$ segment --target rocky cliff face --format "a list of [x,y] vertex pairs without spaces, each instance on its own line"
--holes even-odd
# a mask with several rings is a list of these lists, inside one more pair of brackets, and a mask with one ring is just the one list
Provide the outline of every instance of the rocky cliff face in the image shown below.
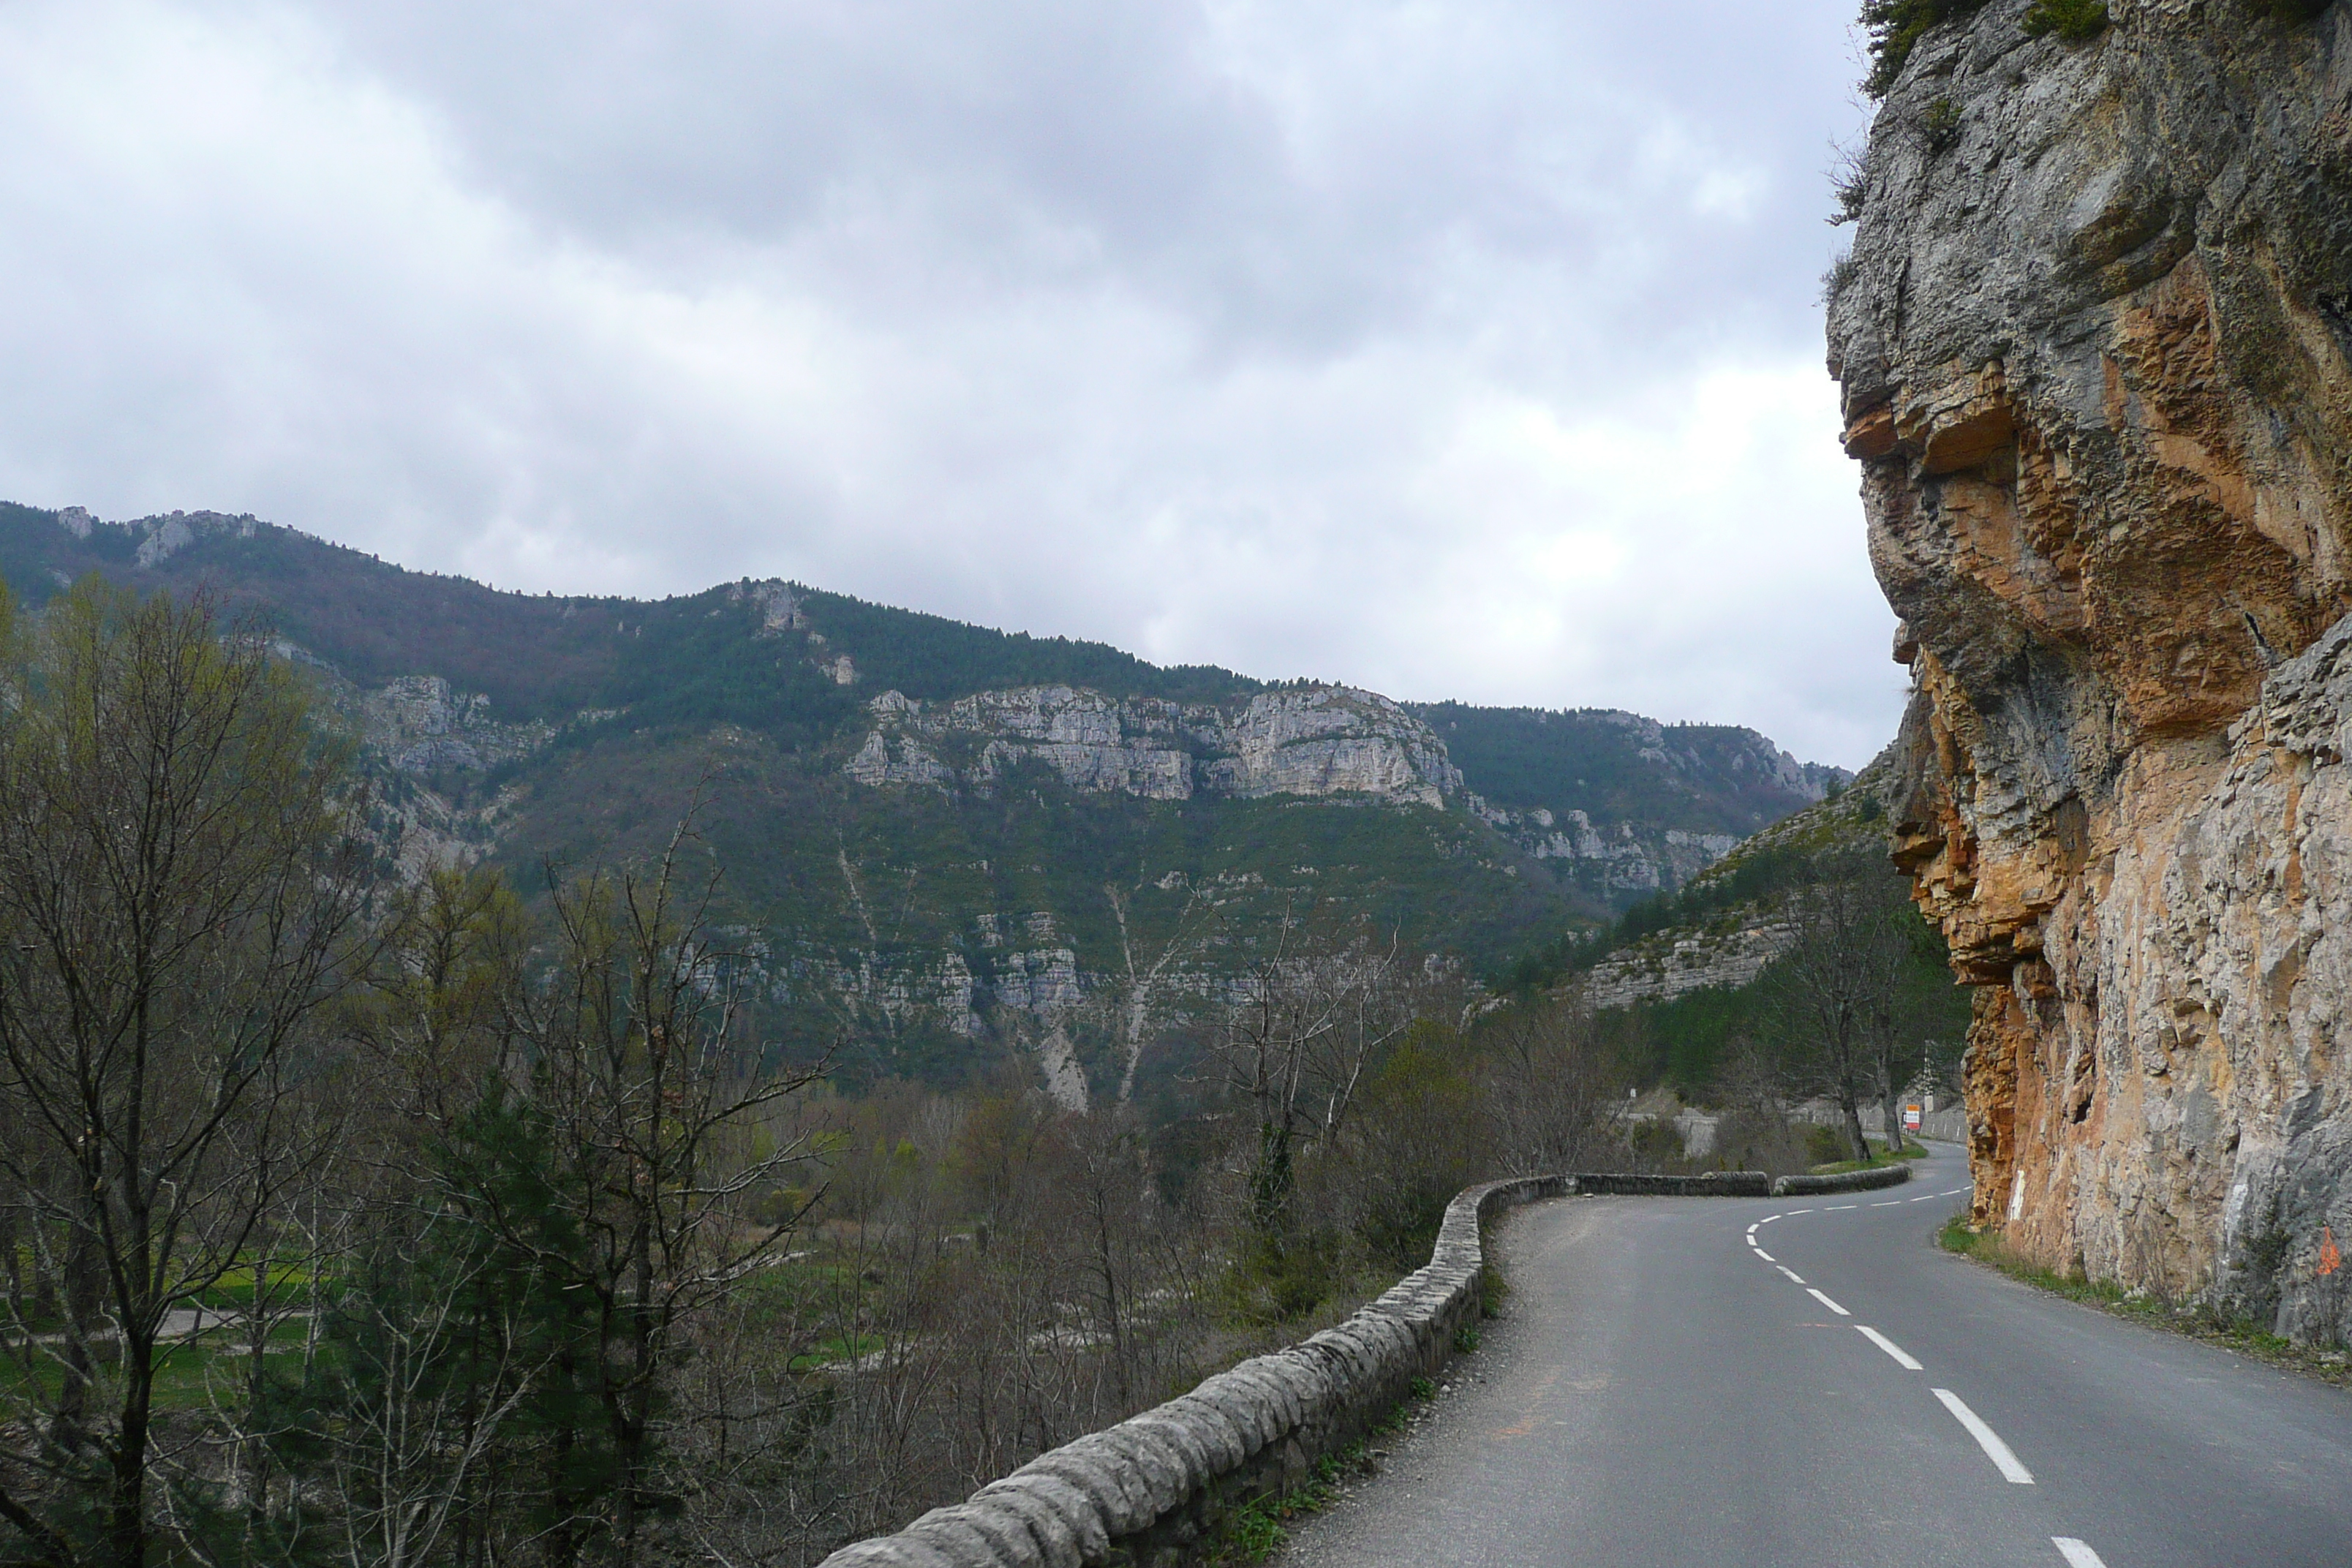
[[1240,798],[1354,793],[1437,806],[1461,788],[1461,777],[1434,732],[1383,696],[1338,686],[1259,692],[1240,711],[1149,699],[1117,700],[1085,689],[1048,686],[982,692],[945,704],[926,705],[887,690],[870,702],[874,727],[844,771],[868,785],[913,784],[985,791],[1024,760],[1044,763],[1074,789],[1121,792],[1149,799],[1185,800],[1198,792]]
[[1923,38],[1873,127],[1853,263],[1834,274],[1829,345],[1863,479],[1874,565],[1904,625],[1895,650],[1916,681],[1903,739],[1908,784],[1894,803],[1899,857],[1978,994],[1968,1072],[1976,1214],[2042,1258],[2128,1284],[2254,1311],[2300,1338],[2352,1333],[2336,1247],[2352,1237],[2352,1067],[2336,1038],[2352,965],[2352,789],[2342,761],[2352,742],[2352,14],[2340,3],[2300,21],[2242,0],[2109,0],[2114,24],[2087,44],[2024,37],[2025,0],[2000,0]]
[[1581,809],[1570,808],[1556,813],[1543,806],[1517,811],[1496,806],[1472,792],[1468,798],[1470,810],[1537,860],[1553,859],[1588,863],[1600,869],[1604,886],[1614,890],[1652,891],[1680,885],[1728,853],[1739,840],[1734,835],[1639,827],[1628,822],[1601,827]]
[[552,739],[556,727],[542,721],[513,725],[494,719],[485,695],[453,691],[449,682],[436,676],[400,677],[357,699],[366,741],[381,749],[393,766],[406,773],[430,773],[443,768],[482,769],[535,752]]

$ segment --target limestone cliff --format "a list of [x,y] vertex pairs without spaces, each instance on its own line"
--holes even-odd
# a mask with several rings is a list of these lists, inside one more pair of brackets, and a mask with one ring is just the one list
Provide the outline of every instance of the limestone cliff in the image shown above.
[[2336,1245],[2352,1238],[2352,1070],[2336,1040],[2352,961],[2352,665],[2347,563],[2352,512],[2352,12],[2219,0],[2111,0],[2112,25],[2086,43],[2025,36],[2026,0],[1997,0],[1919,41],[1871,131],[1853,260],[1833,272],[1829,333],[1881,583],[1903,623],[1895,651],[1916,678],[1894,814],[1898,856],[1978,994],[1968,1071],[1976,1215],[2044,1259],[2130,1285],[2260,1313],[2299,1338],[2341,1339],[2352,1329]]
[[1360,794],[1437,806],[1463,784],[1442,741],[1423,723],[1379,694],[1333,685],[1280,689],[1257,693],[1238,710],[1145,698],[1118,700],[1090,689],[1051,686],[981,692],[946,704],[924,705],[891,689],[871,700],[873,727],[844,772],[866,785],[913,784],[985,790],[1023,760],[1044,763],[1075,789],[1122,792],[1149,799],[1184,800],[1200,792],[1240,798]]

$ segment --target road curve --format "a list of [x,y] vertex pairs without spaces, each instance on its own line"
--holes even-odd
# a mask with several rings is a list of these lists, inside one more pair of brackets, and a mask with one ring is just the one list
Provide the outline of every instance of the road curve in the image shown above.
[[1293,1531],[1285,1568],[1685,1564],[1747,1568],[2019,1564],[2038,1568],[2295,1568],[2352,1565],[2352,1394],[2051,1297],[1934,1248],[1931,1233],[1964,1201],[1965,1166],[1956,1152],[1938,1152],[1910,1185],[1878,1193],[1776,1200],[1575,1198],[1519,1210],[1497,1228],[1511,1298],[1478,1352],[1458,1363],[1433,1416],[1394,1447],[1382,1476]]

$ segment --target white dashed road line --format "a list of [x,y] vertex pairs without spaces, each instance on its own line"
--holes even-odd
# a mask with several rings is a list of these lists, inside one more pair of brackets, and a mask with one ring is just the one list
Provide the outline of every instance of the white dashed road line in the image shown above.
[[1931,1391],[1977,1442],[2007,1480],[2014,1484],[2034,1485],[2032,1476],[1999,1436],[1956,1394],[1948,1389],[1936,1388]]
[[2071,1568],[2106,1568],[2103,1561],[2095,1552],[2081,1540],[2074,1538],[2053,1537],[2053,1542]]
[[[1971,1436],[2010,1483],[2034,1485],[2034,1478],[2006,1443],[1962,1400],[1948,1389],[1936,1388],[1931,1392]],[[1809,1208],[1765,1216],[1748,1226],[1745,1239],[1757,1255],[1832,1311],[1850,1318],[1850,1311],[1765,1251],[1756,1238],[1759,1228],[1780,1218],[1815,1212]],[[2082,1540],[2069,1537],[2052,1537],[2052,1541],[2069,1568],[2106,1568],[2101,1557]],[[1923,1364],[1874,1327],[1857,1324],[1855,1330],[1907,1371],[1923,1371]],[[1906,1201],[1914,1204],[1969,1193],[1969,1187],[1918,1195]],[[1872,1202],[1871,1208],[1900,1206],[1906,1199]],[[1825,1212],[1843,1212],[1858,1208],[1860,1205],[1826,1205]]]

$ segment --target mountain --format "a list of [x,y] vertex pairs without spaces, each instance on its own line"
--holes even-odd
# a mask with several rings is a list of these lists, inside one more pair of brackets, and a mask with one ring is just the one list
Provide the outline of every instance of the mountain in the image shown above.
[[723,917],[769,1038],[841,1043],[845,1073],[952,1079],[1023,1052],[1065,1100],[1154,1092],[1239,969],[1286,921],[1370,921],[1482,973],[1690,878],[1749,832],[1824,796],[1845,774],[1792,760],[1752,731],[1662,724],[1630,714],[1405,704],[1346,686],[1263,682],[1212,667],[1157,667],[1105,645],[1003,633],[785,583],[743,581],[661,601],[520,595],[399,566],[256,518],[198,511],[108,522],[85,511],[0,505],[0,576],[34,605],[91,571],[139,588],[214,592],[230,612],[262,616],[350,721],[375,775],[388,868],[487,859],[535,887],[547,867],[583,866],[655,848],[699,790],[703,838],[725,872]]
[[1443,701],[1410,707],[1442,740],[1472,788],[1468,807],[1533,858],[1553,861],[1556,875],[1613,905],[1677,887],[1727,853],[1741,838],[1823,798],[1854,776],[1843,768],[1799,762],[1751,730],[1721,725],[1669,724],[1612,710],[1486,709]]

